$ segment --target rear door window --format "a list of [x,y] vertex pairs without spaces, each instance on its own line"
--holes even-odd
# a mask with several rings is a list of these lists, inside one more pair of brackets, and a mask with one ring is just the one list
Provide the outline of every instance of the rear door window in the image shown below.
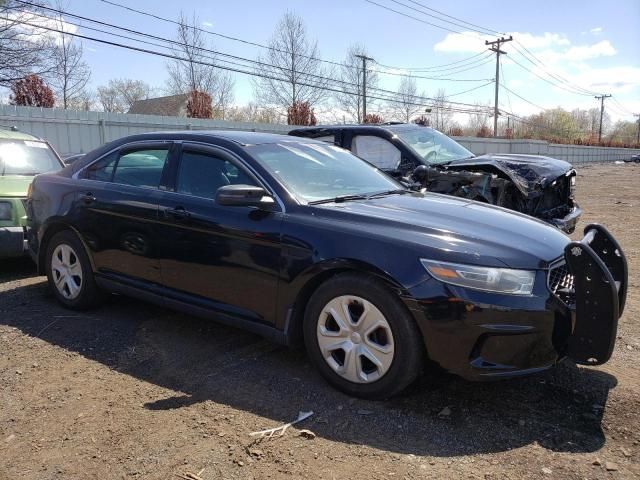
[[394,170],[398,168],[401,158],[401,151],[386,139],[369,135],[358,135],[352,138],[351,150],[353,154],[367,161],[381,169],[388,170]]
[[110,154],[87,168],[86,175],[87,179],[109,182],[139,187],[155,188],[159,186],[163,171],[169,152],[169,146],[165,148],[144,148],[132,150],[130,149]]

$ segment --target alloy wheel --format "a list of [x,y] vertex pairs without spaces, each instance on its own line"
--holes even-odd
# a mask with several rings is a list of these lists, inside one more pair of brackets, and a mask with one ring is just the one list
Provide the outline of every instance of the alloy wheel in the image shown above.
[[57,291],[65,298],[69,300],[73,300],[80,294],[82,285],[83,277],[82,269],[79,258],[73,248],[67,244],[60,244],[54,249],[51,261],[52,278]]
[[317,322],[317,340],[323,357],[332,370],[348,381],[356,383],[371,383],[385,375],[391,366],[394,356],[394,344],[393,335],[389,324],[382,312],[373,304],[360,296],[345,295],[337,297],[328,302],[323,309]]

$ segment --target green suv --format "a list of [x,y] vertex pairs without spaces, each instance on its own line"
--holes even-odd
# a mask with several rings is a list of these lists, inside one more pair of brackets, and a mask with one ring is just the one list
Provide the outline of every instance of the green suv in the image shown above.
[[58,155],[48,143],[34,136],[11,129],[0,127],[0,258],[15,257],[27,254],[25,230],[27,217],[25,207],[29,187],[35,175],[59,170],[65,166]]

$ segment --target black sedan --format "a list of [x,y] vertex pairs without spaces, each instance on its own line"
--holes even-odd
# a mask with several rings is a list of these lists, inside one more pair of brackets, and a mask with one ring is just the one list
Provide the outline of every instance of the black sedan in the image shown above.
[[128,295],[251,330],[282,344],[293,344],[303,339],[312,362],[329,382],[345,392],[368,398],[388,397],[402,390],[416,378],[428,357],[450,372],[475,380],[527,374],[549,368],[566,356],[584,364],[601,364],[610,358],[626,296],[627,274],[624,253],[603,226],[589,226],[582,242],[573,242],[557,229],[528,216],[478,202],[437,194],[413,192],[368,163],[334,145],[308,139],[244,132],[166,132],[122,138],[90,153],[58,173],[36,176],[28,202],[30,250],[58,300],[68,308],[83,309],[94,305],[106,291]]

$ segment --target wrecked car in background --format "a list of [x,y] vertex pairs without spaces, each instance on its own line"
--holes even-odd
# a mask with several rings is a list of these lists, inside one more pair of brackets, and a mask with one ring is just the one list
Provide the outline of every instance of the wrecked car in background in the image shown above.
[[551,224],[568,233],[573,233],[581,211],[574,199],[576,172],[568,162],[538,155],[492,154],[477,156],[449,137],[431,128],[412,124],[389,124],[376,125],[344,125],[309,127],[292,130],[289,135],[318,139],[341,146],[390,174],[409,183],[417,184],[431,192],[447,194],[500,206],[533,216]]

